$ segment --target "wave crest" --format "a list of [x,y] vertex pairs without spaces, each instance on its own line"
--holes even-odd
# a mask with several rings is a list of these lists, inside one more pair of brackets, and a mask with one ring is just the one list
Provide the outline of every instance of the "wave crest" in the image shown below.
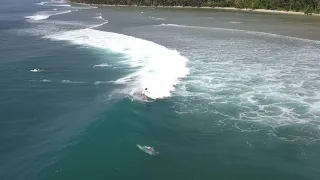
[[60,33],[44,37],[53,40],[59,40],[68,41],[74,44],[110,50],[114,52],[123,54],[128,59],[125,63],[136,70],[135,72],[128,75],[117,80],[115,83],[125,84],[128,89],[128,93],[131,91],[139,91],[147,87],[151,95],[156,98],[163,98],[171,96],[171,91],[175,90],[175,86],[180,80],[182,78],[189,74],[189,70],[187,66],[188,59],[184,57],[178,52],[175,50],[171,50],[165,47],[150,41],[145,40],[121,34],[96,30],[90,29],[88,28]]

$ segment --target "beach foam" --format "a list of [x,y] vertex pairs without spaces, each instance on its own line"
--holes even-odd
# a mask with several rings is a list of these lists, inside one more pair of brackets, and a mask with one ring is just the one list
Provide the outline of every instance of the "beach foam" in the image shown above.
[[83,29],[54,34],[54,35],[45,36],[44,38],[48,38],[52,40],[58,40],[67,41],[77,45],[88,46],[112,51],[123,54],[127,60],[122,62],[126,64],[130,67],[136,69],[135,72],[119,79],[115,83],[126,85],[125,91],[128,93],[131,91],[140,91],[147,86],[152,96],[158,98],[162,98],[171,96],[171,91],[175,91],[175,85],[179,82],[181,78],[185,77],[189,72],[187,65],[188,59],[180,55],[180,53],[174,50],[169,49],[153,42],[125,35],[116,33],[95,30],[88,28],[87,29]]

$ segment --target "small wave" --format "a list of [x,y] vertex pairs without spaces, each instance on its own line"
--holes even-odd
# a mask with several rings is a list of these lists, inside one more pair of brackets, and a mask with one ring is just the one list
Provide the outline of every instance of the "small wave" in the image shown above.
[[94,84],[96,85],[103,84],[107,84],[115,82],[113,81],[95,81]]
[[34,3],[37,5],[45,6],[49,6],[64,7],[71,7],[71,6],[70,4],[66,4],[66,2],[64,1],[53,1],[49,2],[47,1],[43,1],[45,2]]
[[36,82],[49,83],[52,81],[47,79],[43,79],[38,81],[36,80],[28,80],[31,82]]
[[104,63],[102,64],[94,65],[93,68],[98,67],[108,67],[112,66],[106,63]]
[[27,16],[24,18],[36,21],[48,19],[51,16],[64,14],[72,12],[70,11],[72,10],[68,10],[66,11],[62,11],[58,12],[54,11],[45,11],[39,12],[35,14],[30,16]]
[[52,81],[47,79],[43,79],[39,81],[41,82],[48,83]]
[[108,20],[105,20],[107,21],[97,25],[94,25],[89,27],[90,29],[95,28],[102,26],[103,26],[103,25],[108,23]]
[[228,23],[235,24],[241,24],[243,22],[231,21]]
[[49,3],[47,2],[41,2],[37,3],[34,4],[38,5],[43,5]]
[[82,84],[85,82],[80,81],[76,81],[66,80],[62,80],[61,83],[72,84]]
[[150,41],[145,40],[121,34],[96,30],[90,28],[65,32],[43,37],[53,40],[69,41],[73,44],[111,50],[112,51],[123,54],[128,60],[126,62],[129,67],[139,68],[135,72],[117,80],[115,83],[122,83],[126,85],[125,91],[129,93],[131,90],[139,91],[147,86],[151,96],[157,98],[163,98],[171,96],[171,92],[175,90],[175,86],[181,79],[189,74],[189,70],[187,66],[188,59],[180,55],[180,53],[175,50],[171,50],[165,47]]
[[296,40],[300,41],[313,43],[320,44],[320,41],[314,40],[306,39],[295,37],[282,35],[269,33],[263,32],[251,31],[247,30],[235,29],[219,28],[211,27],[195,26],[189,25],[171,24],[165,24],[163,23],[159,25],[153,25],[155,26],[174,27],[183,28],[187,28],[204,29],[208,29],[222,31],[238,32],[250,34],[254,35],[263,36],[277,37],[289,40]]
[[157,20],[166,20],[163,18],[151,17],[152,19]]
[[101,20],[105,19],[101,16],[92,17],[95,19],[103,19]]
[[32,16],[28,16],[24,17],[27,19],[31,19],[36,21],[41,20],[42,20],[46,19],[50,17],[49,15],[33,15]]

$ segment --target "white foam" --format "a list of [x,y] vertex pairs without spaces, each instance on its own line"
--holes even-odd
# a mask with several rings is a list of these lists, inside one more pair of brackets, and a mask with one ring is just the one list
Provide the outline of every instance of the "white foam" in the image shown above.
[[82,84],[85,82],[80,81],[76,81],[66,80],[62,80],[61,83],[72,84]]
[[72,12],[70,11],[72,10],[69,10],[65,11],[58,11],[60,12],[54,11],[44,11],[38,12],[35,14],[31,16],[27,16],[24,18],[36,21],[48,19],[51,16],[64,14]]
[[71,5],[69,4],[65,4],[68,2],[64,1],[50,1],[52,2],[46,1],[42,1],[44,2],[34,3],[37,5],[45,6],[49,6],[64,7],[71,7]]
[[63,7],[71,7],[71,5],[67,4],[50,4],[49,6]]
[[188,59],[180,55],[180,53],[174,50],[169,49],[153,42],[125,35],[116,33],[100,31],[91,29],[86,29],[77,30],[60,33],[44,37],[54,40],[61,40],[68,41],[74,44],[110,50],[119,53],[121,53],[129,60],[122,62],[137,70],[135,72],[117,80],[116,83],[126,84],[128,92],[132,90],[136,91],[140,91],[146,87],[147,87],[152,96],[158,98],[162,98],[171,96],[171,91],[175,91],[175,85],[179,82],[181,78],[185,77],[189,72],[187,65]]
[[37,3],[34,4],[38,5],[43,5],[49,3],[47,2],[41,2]]
[[[167,28],[193,28],[208,32],[213,36],[208,36],[204,33],[192,34],[178,32],[175,38],[167,37],[175,44],[187,44],[187,46],[180,46],[182,52],[186,53],[193,60],[189,62],[192,74],[182,82],[176,93],[184,98],[177,98],[175,106],[179,113],[197,115],[210,114],[214,119],[214,126],[219,126],[223,129],[233,123],[234,131],[253,132],[265,127],[271,128],[288,127],[295,131],[293,135],[298,139],[308,138],[312,139],[320,137],[319,129],[320,111],[320,79],[319,71],[320,65],[318,60],[320,56],[319,41],[310,40],[273,34],[247,31],[205,27],[198,27],[174,24],[168,25],[163,25]],[[300,135],[305,131],[310,133],[306,135]]]
[[235,21],[231,21],[228,23],[235,24],[241,24],[242,22]]
[[104,20],[106,21],[100,24],[96,25],[94,25],[89,27],[90,29],[99,27],[103,25],[108,23],[108,20]]
[[159,25],[153,25],[156,26],[164,26],[171,27],[186,28],[203,29],[208,29],[221,31],[238,32],[245,33],[253,35],[263,36],[275,37],[282,38],[288,40],[295,40],[320,44],[320,41],[307,39],[282,35],[270,33],[253,31],[237,29],[218,28],[213,27],[195,26],[189,25],[171,24],[165,24],[163,23]]
[[101,16],[95,16],[97,17],[92,17],[95,19],[105,19]]
[[41,82],[48,83],[52,81],[47,79],[43,79],[39,81]]
[[166,20],[163,18],[151,17],[152,19],[157,20]]
[[98,67],[108,67],[112,66],[106,63],[104,63],[102,64],[94,65],[93,68]]
[[113,81],[95,81],[94,84],[96,85],[103,84],[107,84],[115,82]]
[[27,16],[24,18],[28,19],[31,19],[36,21],[41,20],[42,20],[46,19],[50,17],[50,15],[33,15],[31,16]]

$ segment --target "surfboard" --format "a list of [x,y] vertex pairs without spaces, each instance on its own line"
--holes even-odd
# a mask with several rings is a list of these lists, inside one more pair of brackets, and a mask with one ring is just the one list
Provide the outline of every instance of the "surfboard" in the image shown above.
[[151,98],[146,95],[147,98],[146,99],[141,96],[141,94],[134,92],[130,92],[130,95],[128,95],[132,98],[130,98],[132,101],[135,100],[143,102],[152,102],[154,99]]
[[148,92],[147,92],[144,94],[148,97],[146,98],[149,98],[153,100],[157,99]]
[[137,144],[137,147],[144,152],[150,155],[154,156],[155,155],[159,155],[159,152],[155,151],[152,147],[152,150],[150,151],[145,148],[145,146],[142,147],[141,145]]

